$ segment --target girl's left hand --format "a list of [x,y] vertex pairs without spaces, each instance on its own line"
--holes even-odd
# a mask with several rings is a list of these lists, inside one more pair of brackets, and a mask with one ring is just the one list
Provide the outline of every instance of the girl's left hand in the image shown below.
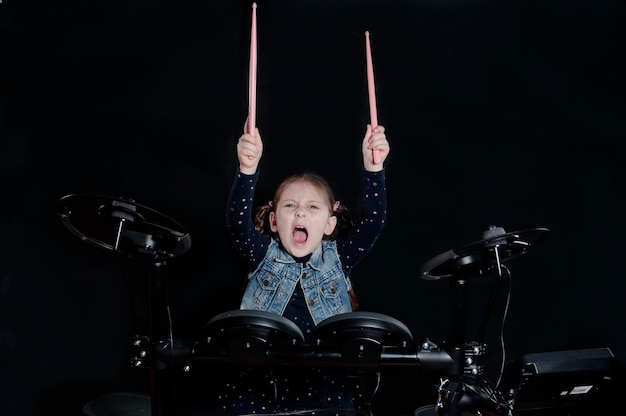
[[368,123],[366,132],[362,144],[363,162],[365,170],[374,172],[383,170],[383,164],[388,155],[390,150],[390,146],[386,138],[384,126],[380,125],[372,129],[371,125]]

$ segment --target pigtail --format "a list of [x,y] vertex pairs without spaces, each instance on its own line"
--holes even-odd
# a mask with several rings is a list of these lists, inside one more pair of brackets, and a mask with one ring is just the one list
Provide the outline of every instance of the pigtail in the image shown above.
[[272,204],[268,202],[268,204],[258,207],[254,219],[255,226],[256,230],[264,234],[271,235],[272,237],[273,233],[270,227],[269,217],[269,213],[273,210]]
[[334,208],[333,214],[337,219],[337,224],[332,234],[328,236],[325,236],[325,239],[331,240],[335,240],[343,238],[347,236],[349,232],[353,225],[351,214],[347,207],[336,200]]

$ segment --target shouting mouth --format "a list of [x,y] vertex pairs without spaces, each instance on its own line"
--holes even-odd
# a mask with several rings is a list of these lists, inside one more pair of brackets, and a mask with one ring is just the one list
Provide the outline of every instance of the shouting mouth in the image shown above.
[[305,244],[307,240],[308,236],[308,233],[305,227],[301,226],[296,226],[293,231],[292,235],[293,239],[296,244]]

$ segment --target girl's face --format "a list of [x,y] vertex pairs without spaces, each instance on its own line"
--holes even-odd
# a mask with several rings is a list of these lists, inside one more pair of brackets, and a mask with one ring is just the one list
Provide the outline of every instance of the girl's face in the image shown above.
[[328,197],[322,190],[307,181],[300,180],[288,184],[281,193],[274,209],[269,215],[270,226],[272,231],[278,235],[283,246],[288,253],[295,257],[303,257],[310,254],[321,245],[323,237],[332,233],[337,223],[337,218],[333,216]]

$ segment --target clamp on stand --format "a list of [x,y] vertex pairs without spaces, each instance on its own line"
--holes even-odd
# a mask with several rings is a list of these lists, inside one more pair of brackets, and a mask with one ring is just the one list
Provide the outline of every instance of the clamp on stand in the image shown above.
[[135,256],[147,261],[148,267],[147,292],[148,310],[148,336],[134,338],[133,345],[138,353],[131,361],[135,367],[148,367],[150,372],[150,410],[152,416],[159,416],[171,414],[168,401],[169,394],[164,393],[172,381],[168,379],[167,364],[161,357],[168,354],[173,358],[175,354],[169,315],[168,298],[167,265],[169,261],[187,252],[191,245],[190,235],[174,220],[148,207],[138,204],[134,200],[97,195],[83,195],[71,194],[60,198],[58,213],[61,223],[73,234],[83,241],[106,251],[131,257]]
[[[483,239],[458,249],[449,250],[435,257],[424,264],[421,270],[421,279],[426,280],[450,279],[453,290],[454,313],[452,331],[447,344],[448,351],[454,362],[448,378],[442,381],[438,389],[438,398],[435,408],[439,416],[460,416],[463,411],[478,412],[490,405],[496,404],[496,411],[505,410],[500,408],[503,400],[498,400],[500,395],[481,376],[482,370],[468,353],[468,349],[478,354],[484,351],[483,335],[487,320],[483,320],[479,343],[466,343],[468,307],[468,289],[470,280],[481,276],[485,276],[496,270],[499,278],[497,284],[501,283],[503,263],[518,255],[523,254],[546,237],[549,231],[545,227],[507,233],[502,227],[491,226],[483,234]],[[489,317],[489,309],[484,317]],[[465,371],[469,365],[469,372]]]

